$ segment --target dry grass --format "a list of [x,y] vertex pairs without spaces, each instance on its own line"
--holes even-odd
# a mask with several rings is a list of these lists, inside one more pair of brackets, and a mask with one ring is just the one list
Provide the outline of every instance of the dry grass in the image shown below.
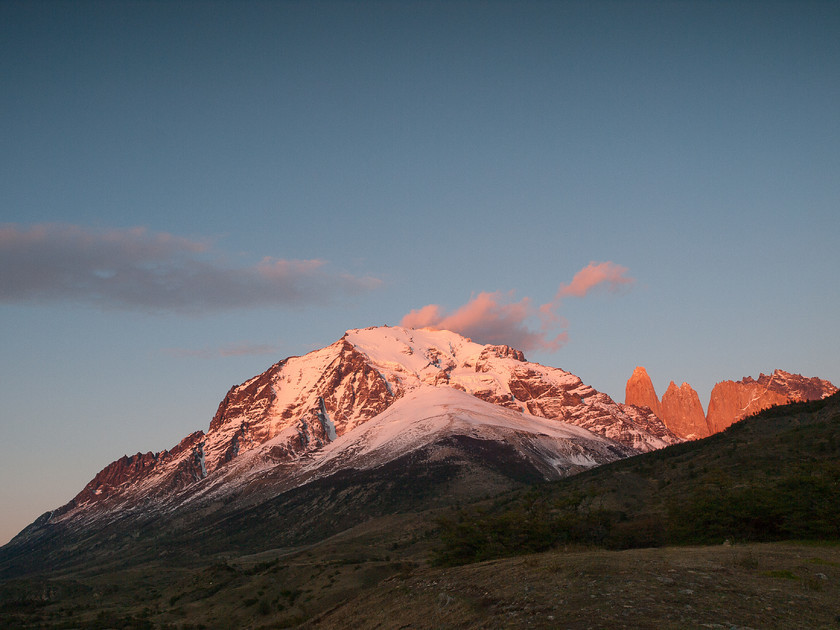
[[786,629],[797,628],[840,628],[840,548],[833,546],[808,546],[792,544],[763,544],[757,545],[600,551],[552,552],[445,569],[425,569],[395,577],[307,623],[305,628],[571,628],[726,628]]
[[[310,629],[561,628],[706,628],[743,629],[840,628],[840,546],[781,543],[609,551],[572,548],[451,568],[432,568],[427,561],[433,541],[429,519],[405,514],[375,520],[305,548],[269,550],[255,555],[210,557],[203,568],[176,568],[150,564],[122,572],[77,576],[91,590],[65,589],[65,594],[33,608],[0,610],[0,626],[7,628],[155,628],[177,630],[233,627],[259,629],[298,627]],[[35,595],[43,591],[43,584],[33,585]],[[68,583],[75,577],[69,574],[60,577]]]

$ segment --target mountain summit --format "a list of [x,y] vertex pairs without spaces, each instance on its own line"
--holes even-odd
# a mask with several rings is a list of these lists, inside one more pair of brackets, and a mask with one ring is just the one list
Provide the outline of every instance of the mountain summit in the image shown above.
[[125,456],[106,467],[68,504],[41,517],[9,544],[31,543],[54,532],[88,532],[108,526],[131,527],[154,520],[186,527],[196,519],[221,518],[335,474],[350,475],[394,465],[397,460],[458,463],[460,473],[493,468],[494,484],[519,479],[551,479],[680,441],[653,412],[619,404],[566,371],[526,361],[522,352],[504,345],[482,345],[446,330],[381,327],[347,331],[336,343],[299,357],[288,357],[227,392],[205,432],[191,433],[169,451]]
[[637,366],[630,378],[627,382],[625,390],[625,404],[640,407],[646,407],[653,411],[657,416],[661,417],[661,413],[660,402],[648,373],[644,367]]

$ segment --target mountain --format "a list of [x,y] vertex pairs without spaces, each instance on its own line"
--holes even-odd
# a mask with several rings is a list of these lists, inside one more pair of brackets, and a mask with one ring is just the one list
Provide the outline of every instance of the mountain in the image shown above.
[[819,400],[839,391],[832,383],[815,377],[809,378],[777,369],[770,375],[761,374],[757,380],[747,376],[739,381],[724,381],[716,384],[712,390],[707,413],[707,421],[711,432],[718,432],[746,417],[769,407],[795,401]]
[[649,409],[655,413],[658,417],[661,417],[661,411],[660,402],[648,373],[644,367],[637,366],[627,382],[625,390],[625,404]]
[[766,408],[795,401],[806,401],[823,399],[839,390],[831,382],[814,377],[810,378],[777,369],[769,376],[762,373],[757,380],[747,376],[739,381],[725,381],[717,383],[711,393],[708,410],[705,414],[696,391],[686,382],[678,388],[672,380],[660,403],[645,368],[637,367],[627,382],[625,404],[639,408],[652,410],[674,434],[684,439],[699,439],[720,432],[735,422]]
[[[720,545],[724,539],[837,538],[838,397],[771,409],[704,440],[683,442],[648,408],[618,404],[565,371],[527,362],[523,354],[506,346],[485,346],[445,331],[378,328],[349,331],[336,343],[301,357],[290,357],[226,392],[207,430],[193,432],[167,451],[122,457],[105,468],[68,504],[41,517],[0,550],[0,624],[5,628],[97,628],[458,627],[585,626],[682,627],[734,622],[769,627],[824,626],[840,581],[835,554],[820,548],[791,548],[782,563],[778,551]],[[703,550],[668,549],[605,555],[578,546],[635,547],[671,543],[715,543]],[[450,564],[549,549],[551,555],[454,568],[430,567],[431,559]],[[801,590],[793,606],[790,592],[779,596],[771,570]],[[723,579],[717,588],[697,588],[700,579]]]
[[[218,519],[202,508],[188,528],[169,520],[164,528],[105,529],[83,540],[71,535],[44,572],[0,581],[0,624],[5,628],[154,628],[160,630],[183,628],[514,628],[601,627],[668,628],[731,626],[775,629],[833,627],[840,590],[840,552],[835,544],[789,543],[757,544],[751,540],[838,539],[840,516],[836,489],[840,479],[840,397],[771,408],[706,439],[687,442],[610,463],[549,483],[523,483],[500,495],[488,482],[509,479],[511,461],[498,456],[503,443],[461,435],[439,436],[383,465],[365,470],[344,469]],[[399,432],[430,422],[435,432],[448,423],[429,414],[423,396],[442,394],[456,426],[481,422],[487,404],[455,390],[417,388],[388,408],[396,417],[364,424],[370,432],[364,459],[392,440],[390,422],[404,423]],[[506,412],[494,431],[516,430],[519,417]],[[600,549],[657,546],[673,542],[693,545],[617,552]],[[539,477],[525,464],[515,472],[523,481]],[[406,415],[419,405],[425,418],[415,425]],[[495,557],[493,561],[454,567],[448,565]],[[61,559],[77,553],[73,566]],[[341,437],[324,448],[338,448]]]
[[[324,488],[340,483],[355,488],[330,508],[335,515],[356,510],[359,519],[372,504],[357,497],[370,497],[370,488],[377,488],[382,510],[409,505],[391,481],[404,478],[411,469],[430,488],[420,503],[442,497],[501,490],[523,483],[556,478],[680,441],[651,411],[618,404],[568,372],[525,361],[523,353],[507,346],[481,345],[452,332],[384,327],[349,331],[335,343],[301,357],[288,357],[226,393],[206,432],[195,431],[170,450],[122,457],[102,470],[68,504],[39,518],[0,551],[0,574],[5,556],[10,574],[25,560],[28,566],[69,561],[63,551],[72,541],[80,549],[116,549],[105,540],[128,540],[140,531],[169,540],[198,526],[210,530],[246,519],[269,504],[302,513],[281,530],[267,534],[278,545],[340,530],[337,520],[332,530],[315,521],[303,527],[313,509],[302,498],[321,505]],[[260,542],[243,540],[242,545],[258,549]],[[228,544],[230,537],[218,536],[218,545]]]
[[684,382],[679,388],[672,380],[663,396],[661,403],[661,413],[660,417],[666,425],[676,434],[687,439],[695,439],[707,437],[711,433],[708,428],[704,412],[697,393],[689,384]]

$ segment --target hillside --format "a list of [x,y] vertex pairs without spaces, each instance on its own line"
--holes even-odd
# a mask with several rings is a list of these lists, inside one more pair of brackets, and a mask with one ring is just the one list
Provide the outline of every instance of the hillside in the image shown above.
[[[186,532],[149,526],[124,536],[115,531],[111,542],[79,540],[75,546],[95,545],[84,563],[71,563],[0,583],[0,619],[7,628],[215,628],[454,627],[477,628],[626,626],[636,628],[728,627],[833,627],[840,597],[840,550],[834,545],[749,542],[772,539],[837,540],[840,425],[840,395],[825,400],[770,409],[706,440],[682,444],[609,464],[562,481],[545,483],[532,467],[523,466],[512,481],[510,461],[480,450],[481,443],[448,441],[450,456],[441,460],[438,449],[418,451],[374,470],[349,472],[318,480],[266,503]],[[497,559],[458,567],[438,566],[492,558]],[[651,545],[655,548],[618,551],[613,549]],[[691,542],[711,543],[706,547],[682,547]]]
[[840,540],[840,405],[840,393],[823,400],[779,406],[761,412],[703,440],[684,443],[610,464],[559,482],[544,484],[462,511],[441,521],[443,546],[437,552],[438,563],[457,564],[547,549],[560,544],[584,544],[616,549],[681,544],[710,544],[801,539],[816,540]]

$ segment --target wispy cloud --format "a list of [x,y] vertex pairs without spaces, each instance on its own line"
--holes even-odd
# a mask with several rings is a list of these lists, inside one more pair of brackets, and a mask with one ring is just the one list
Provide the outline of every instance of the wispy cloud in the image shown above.
[[[430,304],[410,312],[402,318],[400,325],[413,328],[431,328],[451,330],[465,335],[483,343],[506,344],[528,351],[537,349],[555,351],[568,342],[567,322],[557,314],[564,298],[571,297],[583,298],[593,289],[600,286],[612,291],[631,285],[635,280],[627,275],[629,269],[611,262],[591,263],[575,274],[571,282],[560,286],[553,300],[535,308],[529,297],[514,301],[514,292],[482,292],[451,313],[447,313],[440,305]],[[542,321],[538,328],[529,327],[528,321],[538,318]]]
[[600,287],[612,292],[616,292],[633,284],[636,280],[628,275],[628,268],[609,261],[603,262],[597,262],[593,261],[576,273],[568,284],[561,284],[553,300],[540,306],[540,313],[545,323],[557,319],[556,313],[565,298],[572,297],[583,298],[592,290]]
[[161,350],[162,353],[172,357],[181,358],[195,358],[204,359],[221,358],[237,356],[251,356],[274,355],[281,351],[281,344],[254,344],[246,342],[240,342],[238,343],[228,344],[220,347],[195,349],[187,348],[165,348]]
[[179,312],[197,314],[210,311],[271,306],[300,306],[328,302],[333,296],[359,294],[376,288],[381,282],[374,277],[360,277],[332,269],[326,261],[318,259],[300,260],[265,257],[257,265],[234,266],[207,241],[189,239],[165,233],[154,233],[142,228],[100,230],[61,224],[42,224],[26,228],[15,225],[0,226],[0,302],[21,303],[72,302],[107,308],[160,312]]
[[634,283],[634,279],[626,275],[629,270],[623,266],[608,261],[599,263],[591,262],[585,267],[576,273],[570,283],[562,285],[556,294],[556,299],[561,299],[568,296],[585,297],[589,291],[598,286],[606,286],[607,290],[616,291],[622,287]]

